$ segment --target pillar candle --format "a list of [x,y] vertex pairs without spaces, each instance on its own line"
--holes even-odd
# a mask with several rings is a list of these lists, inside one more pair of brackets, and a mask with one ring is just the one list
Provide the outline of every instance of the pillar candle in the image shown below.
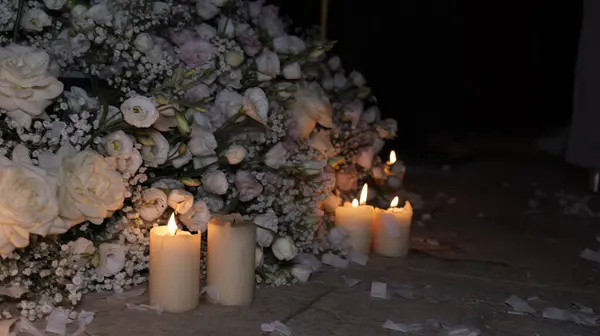
[[398,197],[395,197],[391,205],[387,210],[383,209],[375,209],[375,219],[373,223],[373,251],[380,255],[392,257],[398,257],[405,256],[408,251],[410,243],[410,232],[412,217],[412,207],[408,201],[403,208],[398,208]]
[[255,284],[255,262],[256,226],[253,222],[245,220],[238,214],[232,214],[213,218],[208,224],[207,235],[207,286],[212,287],[212,300],[219,304],[230,306],[241,306],[251,304],[254,298]]
[[366,201],[368,187],[366,183],[363,187],[360,198],[360,202],[354,199],[352,203],[347,202],[342,206],[337,206],[335,213],[335,225],[346,230],[349,234],[348,241],[352,251],[358,252],[364,254],[369,254],[371,250],[371,246],[372,234],[371,234],[373,218],[373,207],[368,205],[363,205]]
[[166,312],[184,312],[196,308],[199,302],[201,284],[200,280],[201,276],[201,237],[200,233],[192,235],[190,232],[178,231],[173,214],[168,225],[155,227],[150,232],[150,274],[149,278],[150,300],[151,305],[159,304]]

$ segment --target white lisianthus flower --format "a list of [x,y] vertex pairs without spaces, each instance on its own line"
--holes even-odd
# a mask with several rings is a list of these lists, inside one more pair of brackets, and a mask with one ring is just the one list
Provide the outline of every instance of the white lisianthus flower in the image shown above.
[[293,128],[289,130],[292,136],[307,139],[317,123],[324,127],[329,128],[333,127],[332,110],[331,105],[327,96],[318,83],[303,84],[299,85],[295,95],[296,101],[293,108]]
[[299,63],[297,62],[293,62],[293,63],[286,65],[283,69],[283,74],[284,78],[292,80],[295,79],[300,79],[302,76],[302,71]]
[[142,147],[142,157],[149,165],[153,166],[157,166],[163,164],[167,161],[170,148],[168,141],[160,132],[152,130],[148,134],[154,144]]
[[241,65],[244,61],[244,53],[241,51],[230,51],[226,53],[225,57],[226,63],[232,67],[236,68]]
[[277,216],[273,210],[269,210],[269,211],[263,214],[254,217],[253,222],[257,225],[256,238],[257,244],[263,247],[267,247],[271,245],[274,239],[273,233],[262,228],[271,229],[274,233],[278,233],[278,228],[279,220]]
[[229,164],[235,165],[238,164],[243,161],[247,153],[246,149],[243,146],[234,144],[229,147],[224,154],[227,159]]
[[279,56],[274,52],[268,49],[264,49],[260,55],[256,59],[256,66],[260,76],[257,78],[262,81],[266,81],[270,80],[280,74],[280,63]]
[[338,56],[334,56],[330,58],[327,63],[328,63],[329,67],[332,71],[337,71],[341,66],[341,60]]
[[366,84],[366,80],[362,74],[363,73],[361,73],[357,71],[352,71],[349,76],[349,77],[353,84],[357,87],[362,87]]
[[149,128],[157,120],[160,114],[151,99],[143,96],[135,96],[124,101],[120,107],[120,109],[123,114],[125,121],[129,124],[139,128]]
[[190,231],[205,232],[208,224],[211,218],[210,213],[208,206],[206,202],[202,200],[195,200],[191,209],[184,214],[179,215],[179,219]]
[[66,1],[67,0],[45,0],[43,1],[47,8],[51,9],[52,10],[59,10],[65,5]]
[[286,164],[288,157],[289,153],[288,152],[283,145],[283,143],[279,142],[270,149],[267,153],[265,157],[265,164],[269,167],[274,169],[278,169],[282,166]]
[[12,161],[5,157],[0,157],[0,254],[5,255],[10,253],[16,248],[26,247],[29,243],[29,233],[35,233],[41,235],[63,233],[69,228],[58,216],[59,212],[59,204],[56,197],[57,193],[57,182],[53,175],[48,174],[44,169],[34,166],[30,158],[26,147],[18,144],[13,151]]
[[7,111],[7,115],[18,122],[23,128],[29,128],[33,117],[40,116],[53,100],[63,92],[63,84],[49,74],[50,60],[49,56],[46,52],[29,47],[12,44],[0,49],[0,108]]
[[360,118],[361,122],[365,123],[366,124],[371,124],[380,120],[381,113],[380,109],[376,106],[372,106],[363,111]]
[[71,157],[63,158],[59,171],[59,184],[58,197],[60,205],[60,216],[68,225],[72,226],[87,220],[94,224],[100,224],[114,212],[122,207],[125,196],[125,188],[122,175],[116,169],[116,160],[105,157],[91,150],[85,150]]
[[130,155],[126,160],[121,158],[117,159],[117,170],[124,174],[128,174],[132,176],[136,173],[143,163],[143,159],[140,152],[135,148],[133,148]]
[[295,55],[300,53],[306,50],[306,45],[304,41],[296,36],[287,35],[279,37],[273,39],[273,48],[275,52],[283,54],[290,54]]
[[266,124],[267,117],[269,109],[269,102],[267,97],[265,93],[262,89],[257,87],[247,89],[244,93],[243,102],[243,106],[245,114],[251,118],[263,124]]
[[207,192],[219,195],[223,195],[227,193],[228,188],[228,184],[226,176],[222,171],[218,170],[209,170],[203,174],[202,179],[201,178],[203,189]]
[[346,77],[343,73],[338,72],[333,76],[334,86],[336,88],[339,90],[341,90],[345,88],[348,83],[348,79]]
[[215,150],[218,146],[217,142],[212,132],[209,131],[201,127],[194,126],[192,128],[191,137],[188,143],[188,148],[192,155],[197,156],[210,156],[215,154]]
[[126,134],[121,130],[108,134],[104,139],[104,147],[109,156],[115,157],[119,159],[128,159],[132,155],[133,149],[133,142],[131,138]]
[[78,239],[73,242],[69,249],[70,256],[70,260],[75,263],[77,263],[79,267],[83,267],[88,260],[83,258],[89,258],[96,250],[96,249],[91,241],[83,237],[79,237]]
[[282,237],[278,237],[273,243],[271,247],[273,253],[278,260],[286,260],[288,261],[293,259],[298,253],[298,249],[295,244],[291,237],[287,236]]
[[142,33],[138,34],[133,42],[133,44],[135,48],[136,49],[142,53],[147,53],[151,51],[155,44],[153,38],[147,33]]
[[306,283],[308,280],[313,271],[313,270],[310,266],[301,264],[297,264],[292,267],[290,272],[294,278],[298,280],[301,283]]
[[155,220],[162,216],[166,209],[168,204],[168,197],[162,190],[152,187],[143,190],[141,194],[142,198],[142,203],[139,210],[140,216],[143,220],[150,221],[150,222]]
[[175,210],[176,213],[181,214],[185,214],[191,209],[194,202],[194,196],[187,191],[180,189],[171,190],[168,196],[168,205]]
[[257,268],[261,266],[263,262],[264,257],[264,253],[262,247],[260,246],[256,246],[255,253],[255,268]]
[[200,38],[208,41],[209,40],[217,36],[217,32],[216,28],[208,24],[204,23],[203,23],[195,27],[195,29],[197,34]]
[[42,31],[46,27],[52,25],[52,21],[51,17],[47,15],[44,11],[38,8],[31,8],[24,13],[21,19],[21,25],[25,30]]
[[171,164],[172,164],[174,168],[180,168],[184,166],[194,159],[190,151],[186,149],[186,151],[182,154],[176,153],[174,153],[179,151],[179,147],[175,147],[170,150],[169,157],[175,156],[171,160]]
[[235,186],[239,193],[238,197],[241,202],[247,202],[261,195],[263,190],[263,186],[254,178],[250,172],[242,170],[238,170],[235,177]]
[[330,132],[325,130],[321,130],[313,133],[308,142],[311,148],[317,150],[326,157],[328,158],[335,154],[335,148],[333,144],[332,144]]
[[99,263],[95,269],[96,274],[100,276],[107,277],[115,275],[121,271],[124,267],[126,261],[127,247],[123,245],[110,243],[101,243],[98,249]]

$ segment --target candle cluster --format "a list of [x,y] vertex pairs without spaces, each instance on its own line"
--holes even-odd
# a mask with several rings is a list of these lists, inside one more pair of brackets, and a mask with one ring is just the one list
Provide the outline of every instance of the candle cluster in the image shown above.
[[[406,202],[405,207],[398,207],[400,201],[397,196],[392,200],[388,209],[375,208],[366,204],[368,193],[368,185],[364,184],[358,200],[354,199],[351,203],[347,202],[335,209],[335,226],[342,228],[348,233],[347,248],[354,252],[368,254],[372,251],[382,256],[397,257],[405,256],[408,252],[410,240],[410,230],[413,212],[410,203]],[[397,183],[401,183],[405,170],[404,165],[396,159],[396,153],[392,151],[384,171],[389,176],[397,179]]]

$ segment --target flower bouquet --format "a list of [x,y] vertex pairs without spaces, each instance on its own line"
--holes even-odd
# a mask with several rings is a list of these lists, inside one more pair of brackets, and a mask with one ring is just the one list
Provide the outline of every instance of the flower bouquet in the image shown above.
[[[147,281],[149,229],[174,213],[182,230],[204,232],[211,217],[236,212],[257,223],[257,283],[276,285],[294,282],[298,276],[291,262],[298,252],[316,253],[334,248],[327,238],[333,211],[346,195],[354,197],[359,183],[371,178],[385,186],[384,166],[377,156],[387,139],[395,137],[397,125],[393,119],[383,120],[362,74],[344,71],[339,58],[326,56],[334,44],[319,39],[313,30],[291,34],[277,7],[258,1],[209,0],[183,1],[106,0],[87,2],[59,0],[3,1],[3,16],[0,22],[0,253],[1,293],[22,299],[18,306],[22,315],[32,320],[48,314],[56,307],[73,307],[87,291],[120,291]],[[68,78],[84,78],[90,87],[67,86]]]

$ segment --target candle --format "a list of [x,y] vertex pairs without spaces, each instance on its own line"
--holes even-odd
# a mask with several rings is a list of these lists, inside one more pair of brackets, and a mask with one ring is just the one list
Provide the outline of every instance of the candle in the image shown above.
[[347,203],[343,206],[337,206],[335,213],[335,225],[342,228],[348,232],[349,236],[349,244],[353,251],[365,254],[369,254],[371,249],[371,234],[373,218],[373,206],[365,205],[368,192],[368,187],[366,183],[362,189],[360,196],[360,201],[354,199],[351,204]]
[[400,179],[404,179],[404,174],[406,169],[402,161],[397,161],[396,153],[393,149],[390,153],[389,161],[386,162],[385,171],[388,175],[397,175]]
[[214,295],[212,299],[216,303],[229,306],[241,306],[251,304],[254,298],[255,284],[255,260],[256,226],[253,222],[245,220],[238,214],[232,214],[214,218],[208,223],[207,260],[207,285],[212,287]]
[[412,216],[412,208],[408,200],[403,208],[397,208],[399,200],[397,195],[392,201],[388,210],[380,209],[375,209],[375,219],[373,225],[373,249],[375,253],[385,256],[396,257],[405,256],[408,252],[410,241],[410,231]]
[[166,312],[184,312],[196,308],[199,302],[200,290],[201,237],[200,233],[193,235],[189,232],[178,230],[173,213],[166,226],[158,226],[151,229],[150,234],[150,274],[149,278],[150,300],[151,305],[159,304]]

